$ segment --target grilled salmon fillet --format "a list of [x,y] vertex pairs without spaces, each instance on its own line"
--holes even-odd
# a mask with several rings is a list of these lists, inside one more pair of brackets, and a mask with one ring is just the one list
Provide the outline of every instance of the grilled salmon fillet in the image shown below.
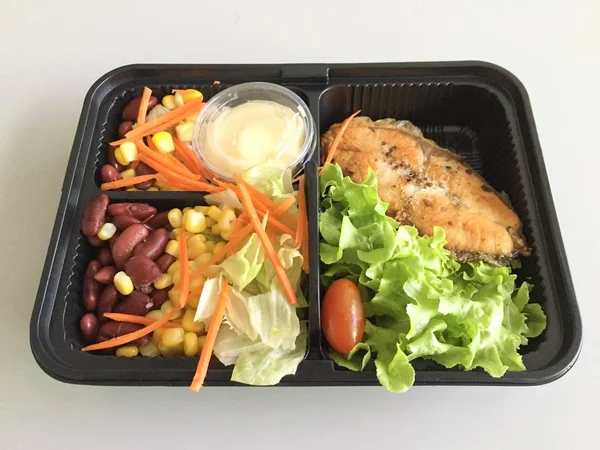
[[[440,226],[446,232],[447,246],[458,261],[483,260],[497,264],[501,264],[519,255],[530,253],[521,232],[521,222],[518,216],[493,188],[455,153],[440,147],[434,142],[423,137],[419,129],[409,122],[386,119],[374,121],[366,117],[357,117],[352,120],[343,135],[333,159],[354,182],[359,183],[367,177],[370,167],[378,177],[378,192],[383,201],[389,204],[387,213],[402,224],[415,226],[422,235],[432,235],[434,226]],[[323,161],[340,129],[341,124],[334,124],[321,138]]]

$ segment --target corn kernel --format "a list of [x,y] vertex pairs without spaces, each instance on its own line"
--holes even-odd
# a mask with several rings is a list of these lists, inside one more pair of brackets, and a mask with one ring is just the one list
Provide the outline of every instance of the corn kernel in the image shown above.
[[195,89],[185,89],[187,90],[179,91],[179,92],[181,96],[184,103],[187,103],[192,100],[195,99],[200,98],[198,99],[203,99],[203,94],[199,91]]
[[98,232],[97,235],[98,238],[105,241],[111,239],[115,233],[117,229],[115,225],[111,223],[107,222],[102,225],[102,226]]
[[139,351],[142,356],[147,357],[155,357],[160,355],[160,352],[156,344],[151,341],[146,344],[142,346],[139,347]]
[[183,224],[186,231],[196,233],[200,233],[206,230],[206,220],[204,214],[200,212],[196,211],[192,209],[184,213],[183,220]]
[[182,325],[183,329],[187,332],[201,333],[204,329],[204,324],[201,322],[194,322],[195,311],[191,309],[186,309],[182,319]]
[[215,246],[213,252],[215,254],[216,254],[222,251],[226,244],[226,243],[222,241],[215,244]]
[[193,138],[194,126],[194,122],[188,122],[182,122],[175,127],[175,132],[178,139],[182,142],[192,142]]
[[118,271],[114,277],[113,282],[117,290],[123,295],[129,295],[134,290],[132,279],[123,271]]
[[207,215],[210,207],[208,206],[195,206],[194,210],[201,212],[205,215]]
[[[167,301],[161,306],[161,310],[165,315],[170,313],[174,308],[174,303],[178,303],[179,299],[177,298],[176,302],[171,301],[171,300]],[[182,315],[182,311],[180,310],[172,316],[171,320],[175,320],[181,317]]]
[[176,91],[174,95],[176,107],[180,107],[184,105],[184,103],[183,97],[180,91]]
[[[176,228],[170,232],[170,235],[171,239],[178,240],[179,236],[180,233],[185,231],[183,228]],[[186,232],[185,232],[186,240],[194,235],[194,233]]]
[[145,190],[148,191],[153,191],[151,192],[159,191],[159,189],[157,187],[153,186],[150,187]]
[[161,339],[161,343],[165,346],[170,348],[174,347],[183,341],[184,336],[185,332],[183,328],[167,328],[163,333]]
[[118,147],[115,151],[115,157],[119,163],[123,165],[127,165],[132,162],[138,159],[138,153],[136,144],[133,142],[125,142]]
[[191,280],[190,281],[190,291],[192,291],[198,288],[203,285],[206,281],[206,277],[202,275],[198,275],[200,276],[195,277]]
[[165,329],[164,327],[159,327],[161,328],[156,329],[153,334],[152,337],[151,342],[158,346],[161,340],[162,334],[163,333]]
[[208,248],[205,242],[200,242],[190,247],[188,251],[188,257],[194,260],[201,255],[208,252]]
[[129,169],[122,171],[120,174],[123,179],[131,178],[136,176],[136,173],[134,169]]
[[202,254],[193,260],[200,266],[202,266],[212,258],[212,254],[210,253],[205,253],[203,254]]
[[179,242],[176,240],[170,240],[167,244],[166,249],[165,247],[165,252],[175,257],[179,257]]
[[174,142],[171,134],[165,131],[162,131],[157,133],[152,136],[152,141],[156,146],[159,151],[163,153],[169,153],[175,150]]
[[139,354],[139,350],[137,346],[135,345],[124,345],[126,346],[119,347],[116,351],[116,356],[121,357],[133,357],[138,355]]
[[161,341],[157,346],[162,356],[167,357],[171,357],[176,356],[183,355],[184,351],[183,346],[183,342],[182,342],[176,346],[171,348],[164,346]]
[[228,230],[230,231],[223,231],[221,232],[221,236],[225,241],[229,241],[231,238],[232,234],[232,230]]
[[202,234],[195,234],[194,236],[190,237],[187,241],[188,248],[190,248],[197,244],[206,242],[206,237]]
[[129,187],[131,188],[127,188],[126,191],[132,192],[141,191],[141,190],[134,187]]
[[201,353],[206,340],[206,335],[201,335],[203,336],[198,336],[198,355],[202,354]]
[[168,293],[169,300],[173,303],[171,304],[179,303],[180,293],[180,289],[177,287],[173,287],[175,288],[170,289]]
[[182,212],[179,208],[174,208],[169,211],[167,216],[170,224],[174,229],[180,228],[182,225]]
[[205,214],[206,218],[206,222],[207,228],[209,228],[218,223],[218,222],[213,219],[209,217]]
[[219,219],[218,224],[222,232],[223,231],[228,231],[232,229],[233,223],[236,219],[235,213],[233,209],[227,208],[222,213]]
[[222,230],[221,229],[218,223],[211,227],[211,231],[215,236],[219,236],[220,235]]
[[179,286],[179,284],[181,280],[181,274],[180,270],[177,270],[172,276],[172,280],[174,285]]
[[171,264],[167,270],[167,273],[171,275],[172,275],[177,271],[179,270],[180,266],[180,262],[177,260]]
[[191,332],[187,332],[184,336],[184,352],[186,356],[193,356],[197,354],[198,350],[198,337],[195,333]]
[[198,294],[191,295],[188,297],[188,301],[187,306],[190,308],[196,309],[197,308],[199,303],[200,293]]
[[170,274],[166,273],[168,274],[163,274],[163,276],[158,280],[154,282],[154,285],[156,289],[164,289],[172,285],[173,283],[173,278]]
[[208,248],[211,253],[215,253],[214,252],[215,243],[213,241],[207,240],[206,244]]
[[191,273],[200,267],[199,266],[195,261],[190,260],[189,262],[188,260],[188,271]]
[[175,96],[173,95],[167,95],[163,97],[162,101],[162,105],[168,109],[171,110],[175,109],[177,106],[175,102]]
[[164,315],[162,311],[159,309],[155,310],[153,310],[148,312],[145,316],[154,320],[159,320]]
[[216,206],[213,205],[209,207],[208,216],[217,222],[218,222],[222,213],[222,211]]

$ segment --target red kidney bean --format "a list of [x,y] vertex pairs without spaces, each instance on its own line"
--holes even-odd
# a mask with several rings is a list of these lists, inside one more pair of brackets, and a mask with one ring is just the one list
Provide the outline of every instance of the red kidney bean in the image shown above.
[[108,319],[103,315],[106,313],[112,312],[119,298],[119,294],[115,286],[110,284],[105,287],[100,296],[96,310],[96,314],[98,319],[100,323],[105,323]]
[[[98,250],[97,258],[103,266],[108,266],[113,265],[114,261],[113,262],[112,254],[109,248],[105,247],[103,247]],[[102,242],[105,243],[105,241]]]
[[118,170],[114,167],[108,164],[105,165],[101,167],[101,179],[103,183],[113,182],[114,181],[122,179],[122,177]]
[[134,255],[137,256],[139,255],[148,257],[152,260],[156,260],[159,256],[163,254],[169,239],[169,233],[164,228],[160,228],[153,231],[145,242],[138,244],[134,250]]
[[[136,175],[140,176],[141,175],[146,175],[158,173],[156,171],[144,163],[140,162],[136,168]],[[154,185],[156,180],[153,179],[133,185],[139,189],[144,190]]]
[[99,248],[104,246],[106,242],[102,240],[96,236],[88,236],[87,239],[91,246],[92,245],[94,247]]
[[142,221],[156,214],[157,213],[157,209],[148,204],[144,203],[114,203],[109,205],[107,209],[108,216],[128,215],[132,216]]
[[105,194],[98,194],[90,199],[85,209],[82,221],[82,233],[89,237],[95,236],[104,223],[109,200],[108,196]]
[[133,224],[122,232],[113,245],[112,250],[112,255],[116,265],[119,269],[123,269],[128,260],[132,257],[134,248],[141,242],[149,236],[149,230],[143,224]]
[[132,127],[133,127],[134,122],[131,120],[122,121],[118,128],[118,133],[119,137],[124,138],[127,133],[133,129]]
[[93,312],[88,312],[81,317],[80,322],[80,329],[85,341],[88,343],[92,343],[96,341],[99,329],[99,324],[98,320],[96,316]]
[[169,267],[176,261],[175,257],[169,254],[165,253],[165,254],[161,255],[155,262],[163,273],[167,273]]
[[[111,259],[112,257],[112,250],[114,246],[115,243],[121,234],[121,232],[117,230],[117,231],[109,240],[109,245],[111,252]],[[113,261],[114,263],[114,260]]]
[[112,266],[106,266],[102,268],[94,275],[94,279],[98,282],[102,284],[109,284],[113,282],[114,277],[118,270],[115,266],[111,265]]
[[158,289],[153,291],[150,296],[153,302],[153,306],[152,309],[160,309],[160,308],[168,299],[168,292],[171,288],[167,288],[163,289]]
[[134,286],[138,287],[143,286],[148,286],[162,277],[162,272],[155,262],[146,256],[134,256],[125,263],[125,271],[129,276],[133,282]]
[[112,222],[116,227],[118,230],[122,231],[134,224],[138,224],[141,221],[132,216],[128,215],[119,215],[112,218]]
[[[134,98],[127,104],[123,110],[122,115],[122,119],[127,120],[136,121],[141,101],[141,96],[139,96]],[[149,100],[148,107],[148,112],[158,103],[158,99],[152,95]]]
[[153,301],[149,296],[141,292],[134,290],[131,294],[117,304],[114,309],[114,312],[141,316],[145,316],[153,307]]
[[[97,341],[102,342],[127,334],[137,331],[143,328],[145,326],[126,322],[115,322],[111,321],[105,323],[100,327]],[[144,345],[150,341],[151,337],[151,333],[132,342],[133,344]]]
[[89,312],[95,309],[99,299],[100,291],[100,285],[94,278],[95,274],[102,268],[100,261],[94,260],[89,262],[84,275],[83,282],[83,302],[85,307]]
[[164,212],[159,213],[151,217],[145,221],[146,224],[155,229],[162,228],[166,227],[169,223],[168,215],[168,211],[164,211]]
[[124,166],[119,163],[116,159],[115,154],[115,147],[111,146],[109,146],[106,152],[106,156],[107,164],[115,168],[118,172],[122,172],[125,168]]

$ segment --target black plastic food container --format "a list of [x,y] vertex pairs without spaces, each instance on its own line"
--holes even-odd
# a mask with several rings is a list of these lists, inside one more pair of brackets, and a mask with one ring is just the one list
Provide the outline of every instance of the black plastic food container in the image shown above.
[[[81,304],[82,276],[93,250],[80,232],[80,222],[87,200],[99,192],[99,169],[104,162],[104,148],[115,138],[122,108],[147,85],[160,97],[174,88],[198,88],[207,99],[228,86],[249,81],[265,81],[284,85],[300,95],[307,103],[317,123],[319,135],[358,109],[375,120],[388,117],[410,120],[440,145],[457,151],[499,191],[506,192],[523,223],[523,231],[533,250],[532,256],[522,259],[522,268],[517,271],[519,278],[533,282],[532,301],[541,303],[548,318],[547,331],[521,349],[527,372],[510,372],[496,380],[482,371],[448,370],[429,361],[415,361],[416,385],[535,385],[553,381],[567,372],[577,359],[581,345],[582,333],[581,322],[530,105],[524,87],[512,74],[494,65],[478,62],[435,62],[431,63],[264,65],[135,65],[122,67],[106,74],[93,85],[86,97],[64,181],[60,203],[31,320],[30,337],[32,351],[39,365],[51,376],[62,381],[83,384],[122,385],[189,385],[198,359],[183,357],[129,358],[83,353],[78,323],[83,311]],[[369,365],[363,372],[352,372],[336,366],[327,357],[327,348],[321,334],[319,315],[322,290],[319,281],[317,164],[320,152],[316,151],[306,168],[310,239],[310,275],[305,289],[309,303],[309,341],[307,353],[295,376],[286,376],[279,385],[304,386],[377,385],[374,367]],[[111,202],[132,201],[148,202],[161,210],[203,203],[203,194],[186,192],[120,192],[108,192]],[[212,361],[205,385],[230,385],[231,370]]]

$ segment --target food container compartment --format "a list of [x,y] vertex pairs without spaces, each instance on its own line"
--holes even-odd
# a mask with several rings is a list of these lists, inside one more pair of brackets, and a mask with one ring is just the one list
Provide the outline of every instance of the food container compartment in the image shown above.
[[[440,63],[261,65],[138,65],[122,67],[106,74],[93,85],[86,97],[65,176],[61,198],[32,315],[30,333],[32,351],[39,365],[51,376],[63,381],[81,384],[132,385],[189,385],[197,358],[128,358],[82,353],[78,324],[82,311],[80,296],[83,272],[93,250],[80,233],[80,221],[87,201],[100,191],[99,170],[104,163],[107,144],[116,139],[122,108],[147,85],[159,97],[176,88],[197,88],[208,99],[227,87],[246,82],[259,81],[281,84],[291,89],[304,100],[316,122],[318,138],[332,124],[342,120],[358,108],[375,119],[389,116],[411,120],[439,144],[456,150],[497,189],[506,191],[524,224],[526,237],[535,250],[531,257],[524,258],[520,276],[536,285],[531,298],[541,303],[548,317],[548,329],[524,350],[524,360],[529,370],[494,379],[483,373],[443,369],[430,362],[418,363],[416,384],[538,384],[554,380],[566,372],[577,359],[581,343],[581,323],[534,124],[526,93],[518,81],[502,69],[485,63],[470,62]],[[310,275],[305,286],[309,309],[305,312],[309,323],[308,352],[296,375],[283,377],[280,386],[378,385],[373,369],[357,373],[338,368],[327,358],[320,328],[320,299],[323,291],[319,281],[317,149],[306,167],[310,246]],[[185,192],[143,192],[109,191],[110,202],[148,202],[160,210],[202,204],[203,193]],[[231,370],[213,361],[207,375],[206,385],[230,385]]]
[[[531,295],[531,302],[540,303],[548,318],[547,330],[520,349],[527,372],[509,372],[501,379],[494,379],[481,370],[465,372],[457,368],[446,369],[432,361],[420,359],[413,362],[416,372],[416,384],[429,383],[535,384],[556,378],[567,370],[579,348],[580,331],[577,312],[569,298],[573,298],[568,274],[561,278],[561,262],[548,252],[552,234],[556,229],[556,221],[544,199],[550,196],[548,185],[539,179],[544,177],[540,152],[532,135],[523,133],[523,129],[527,129],[526,117],[521,119],[517,108],[526,106],[516,102],[505,89],[512,86],[499,86],[495,83],[467,79],[444,82],[411,82],[353,83],[329,87],[320,97],[319,134],[323,134],[332,124],[341,122],[356,110],[361,109],[360,115],[369,116],[374,120],[388,118],[407,119],[420,128],[425,136],[443,147],[456,151],[497,190],[506,194],[523,223],[523,232],[528,243],[533,249],[532,256],[519,258],[523,266],[515,271],[518,282],[527,281],[534,285]],[[375,367],[372,360],[361,375],[375,380]],[[322,336],[320,340],[323,359],[327,357],[328,345]],[[334,370],[348,374],[346,369],[334,365]]]

